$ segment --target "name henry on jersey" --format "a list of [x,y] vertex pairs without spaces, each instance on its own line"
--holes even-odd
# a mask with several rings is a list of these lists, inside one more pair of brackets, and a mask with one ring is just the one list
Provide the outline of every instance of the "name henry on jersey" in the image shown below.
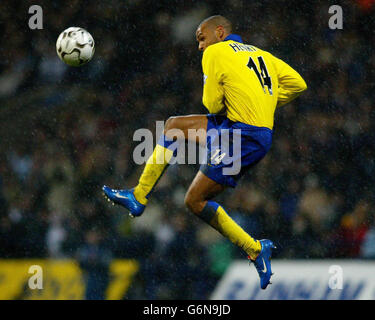
[[229,43],[229,45],[235,52],[240,51],[246,51],[253,52],[258,50],[253,46],[249,45],[248,45],[237,43]]

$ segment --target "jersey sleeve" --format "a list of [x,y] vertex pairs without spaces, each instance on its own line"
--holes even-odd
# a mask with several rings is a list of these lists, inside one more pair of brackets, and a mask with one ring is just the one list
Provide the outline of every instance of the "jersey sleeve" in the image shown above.
[[202,66],[204,81],[203,94],[202,101],[204,106],[208,109],[209,113],[220,113],[225,108],[224,99],[224,90],[222,82],[223,80],[223,70],[222,66],[220,62],[220,54],[216,54],[216,49],[212,47],[208,47],[203,54],[202,62]]
[[282,60],[277,58],[273,56],[273,61],[277,72],[279,84],[278,93],[278,100],[277,107],[282,106],[293,100],[297,97],[304,91],[307,89],[306,83],[299,73]]

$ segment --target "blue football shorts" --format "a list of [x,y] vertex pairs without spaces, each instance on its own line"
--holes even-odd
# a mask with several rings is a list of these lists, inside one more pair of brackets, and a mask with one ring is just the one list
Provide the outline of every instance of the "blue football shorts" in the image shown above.
[[221,115],[209,114],[208,116],[206,146],[206,158],[200,166],[200,170],[208,177],[218,183],[226,186],[235,187],[240,177],[263,158],[267,153],[271,147],[273,131],[265,127],[258,127],[238,122],[233,122],[226,117]]

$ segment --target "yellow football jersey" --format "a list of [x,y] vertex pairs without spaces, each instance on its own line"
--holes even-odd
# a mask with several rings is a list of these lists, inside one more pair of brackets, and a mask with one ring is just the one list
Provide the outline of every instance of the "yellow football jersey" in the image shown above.
[[210,113],[220,113],[225,111],[228,118],[233,121],[240,122],[259,127],[273,128],[274,114],[276,107],[284,105],[295,98],[307,88],[305,81],[297,72],[286,63],[269,53],[254,46],[231,40],[226,40],[207,47],[203,53],[202,66],[204,77],[203,103]]

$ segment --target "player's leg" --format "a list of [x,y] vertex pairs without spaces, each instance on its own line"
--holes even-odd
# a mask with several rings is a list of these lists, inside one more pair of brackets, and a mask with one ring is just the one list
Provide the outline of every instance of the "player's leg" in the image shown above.
[[215,196],[224,190],[224,186],[214,181],[199,171],[191,185],[185,197],[185,203],[190,210],[204,221],[210,225],[237,246],[244,250],[250,260],[254,263],[260,278],[260,285],[262,289],[266,289],[270,282],[272,274],[270,258],[271,258],[272,249],[276,248],[271,240],[265,239],[259,241],[254,239],[247,233],[234,221],[230,217],[221,205],[211,200]]
[[138,185],[132,190],[115,190],[104,186],[103,190],[108,199],[127,208],[133,216],[138,216],[142,214],[144,210],[149,198],[157,183],[167,168],[174,154],[179,142],[189,139],[189,130],[198,134],[194,135],[190,134],[195,143],[201,141],[204,145],[206,140],[207,115],[191,115],[189,116],[184,116],[172,117],[167,120],[163,133],[158,142],[152,154],[147,161],[144,170],[140,177]]
[[199,171],[193,181],[185,197],[185,204],[192,212],[219,232],[233,243],[241,248],[251,259],[255,260],[261,251],[261,245],[259,241],[254,239],[247,233],[231,218],[220,204],[211,200],[215,196],[223,191],[226,187],[209,178],[200,171]]
[[[207,115],[189,115],[185,116],[177,116],[171,117],[166,121],[163,133],[168,139],[172,139],[181,138],[186,140],[189,139],[193,142],[199,143],[204,146],[206,142],[206,138],[207,122],[208,122]],[[191,134],[189,136],[189,130],[194,131],[198,134],[197,135]],[[173,130],[177,128],[177,131]]]
[[[189,134],[188,130],[193,130],[200,133],[200,140],[204,142],[206,138],[205,136],[207,124],[207,115],[191,115],[189,116],[184,116],[172,117],[167,120],[163,133],[158,142],[152,154],[147,162],[137,185],[134,190],[134,194],[137,200],[144,205],[146,205],[149,197],[154,188],[168,166],[179,143],[188,140]],[[197,135],[194,142],[199,142],[199,138]]]

